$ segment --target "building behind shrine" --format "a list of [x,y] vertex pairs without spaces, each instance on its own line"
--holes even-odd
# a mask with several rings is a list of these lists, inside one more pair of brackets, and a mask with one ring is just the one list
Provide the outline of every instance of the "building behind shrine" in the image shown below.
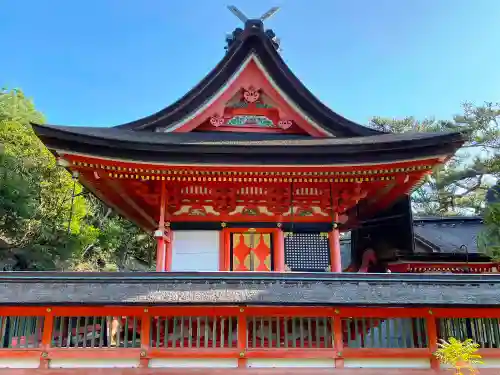
[[[197,366],[211,373],[238,371],[254,372],[256,368],[275,368],[270,372],[305,373],[321,366],[325,372],[361,368],[375,374],[409,368],[424,372],[440,369],[433,355],[438,339],[450,336],[475,338],[488,362],[500,357],[499,301],[496,266],[487,259],[471,256],[464,260],[441,255],[414,227],[409,198],[412,189],[436,166],[447,161],[464,142],[464,135],[455,132],[441,133],[387,134],[353,123],[322,104],[288,68],[279,53],[274,31],[266,30],[261,20],[247,20],[243,29],[236,29],[227,41],[227,52],[219,64],[195,87],[175,103],[150,116],[111,128],[32,125],[37,135],[78,182],[109,206],[157,238],[156,273],[114,274],[2,274],[2,362],[7,367],[39,367],[38,373],[50,373],[52,368],[72,368],[80,374],[95,372],[95,368],[107,367],[109,373],[126,374],[125,367],[137,367],[136,374],[152,374],[155,368],[181,374]],[[341,265],[341,232],[351,233],[349,268]],[[398,273],[429,272],[461,273],[457,275],[415,275]]]

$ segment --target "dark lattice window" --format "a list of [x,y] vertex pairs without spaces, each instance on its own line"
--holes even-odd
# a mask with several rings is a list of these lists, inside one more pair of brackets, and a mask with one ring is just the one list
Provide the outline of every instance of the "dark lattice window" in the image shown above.
[[328,238],[326,234],[318,233],[288,233],[285,237],[285,263],[292,271],[313,272],[319,272],[326,271],[330,264],[330,256]]

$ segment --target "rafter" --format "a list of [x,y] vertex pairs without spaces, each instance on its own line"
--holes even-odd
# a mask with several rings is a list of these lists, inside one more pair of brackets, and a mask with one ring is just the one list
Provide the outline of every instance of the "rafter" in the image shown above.
[[132,208],[148,223],[154,228],[156,228],[158,224],[156,220],[155,220],[145,211],[129,196],[127,191],[115,180],[108,178],[103,178],[104,183],[108,186],[128,204]]

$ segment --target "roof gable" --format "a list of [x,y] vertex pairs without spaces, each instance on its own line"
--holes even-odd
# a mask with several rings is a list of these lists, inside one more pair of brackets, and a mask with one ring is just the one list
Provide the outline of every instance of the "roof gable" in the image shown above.
[[279,103],[280,114],[284,117],[281,121],[290,121],[286,116],[292,117],[301,131],[314,136],[354,137],[381,134],[377,131],[354,123],[332,111],[311,94],[285,64],[268,35],[260,28],[246,27],[234,40],[221,62],[194,88],[175,103],[152,115],[120,126],[133,130],[166,131],[191,131],[201,125],[200,120],[205,121],[214,115],[222,115],[225,106],[238,90],[251,88],[264,89],[264,93]]
[[154,131],[177,132],[187,132],[195,130],[212,131],[216,130],[233,131],[252,131],[286,133],[305,134],[322,137],[335,135],[318,125],[291,100],[279,88],[268,74],[256,55],[252,54],[244,63],[241,69],[236,72],[227,83],[223,86],[202,106],[178,121],[165,127],[158,127]]

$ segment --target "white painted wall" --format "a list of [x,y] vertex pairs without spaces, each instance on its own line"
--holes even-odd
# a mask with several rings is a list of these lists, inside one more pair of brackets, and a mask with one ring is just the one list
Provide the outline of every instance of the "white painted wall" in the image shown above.
[[238,361],[236,358],[220,359],[199,359],[195,358],[191,359],[174,358],[166,359],[151,359],[149,362],[149,367],[152,368],[238,368]]
[[429,369],[431,368],[430,359],[393,359],[385,358],[383,359],[371,358],[369,359],[344,359],[344,367],[347,368],[408,368]]
[[114,368],[138,368],[140,363],[140,359],[54,359],[49,362],[49,368]]
[[277,359],[267,359],[249,358],[247,361],[247,367],[250,368],[317,368],[335,368],[335,363],[334,359],[285,359],[281,358]]
[[193,271],[219,271],[219,231],[190,231],[192,230],[182,231],[178,230],[173,232],[172,261],[172,271],[182,272]]
[[40,364],[40,359],[38,358],[18,358],[12,357],[14,358],[0,358],[0,369],[9,368],[38,368]]

